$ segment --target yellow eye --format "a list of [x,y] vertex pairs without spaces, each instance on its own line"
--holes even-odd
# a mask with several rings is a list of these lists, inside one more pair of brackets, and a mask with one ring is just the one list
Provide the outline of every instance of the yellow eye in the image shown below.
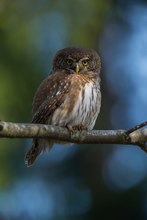
[[73,60],[71,59],[67,59],[66,62],[68,65],[72,65],[73,64]]
[[82,62],[83,66],[87,66],[88,64],[88,60],[83,60]]

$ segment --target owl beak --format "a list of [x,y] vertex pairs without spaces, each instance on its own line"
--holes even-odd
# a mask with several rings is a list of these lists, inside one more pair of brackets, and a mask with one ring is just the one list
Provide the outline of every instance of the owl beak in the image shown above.
[[76,73],[79,73],[80,68],[78,63],[76,63],[75,69]]

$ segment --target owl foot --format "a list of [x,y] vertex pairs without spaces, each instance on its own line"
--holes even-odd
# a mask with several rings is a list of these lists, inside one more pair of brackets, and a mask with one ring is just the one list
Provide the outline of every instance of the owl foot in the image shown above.
[[69,125],[66,126],[70,133],[72,134],[76,131],[80,131],[80,132],[88,129],[87,128],[87,127],[81,124],[82,125],[77,125],[73,126]]

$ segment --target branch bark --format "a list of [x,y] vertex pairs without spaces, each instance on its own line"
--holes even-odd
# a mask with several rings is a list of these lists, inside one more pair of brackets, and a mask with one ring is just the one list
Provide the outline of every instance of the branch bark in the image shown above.
[[66,128],[59,127],[50,125],[36,124],[28,124],[16,123],[0,121],[0,138],[32,138],[36,137],[41,138],[47,138],[54,139],[67,142],[84,144],[82,143],[91,144],[123,144],[136,145],[140,146],[143,150],[147,152],[147,127],[146,129],[147,122],[141,123],[143,124],[138,125],[131,129],[127,130],[103,130],[81,131],[75,131],[72,133]]

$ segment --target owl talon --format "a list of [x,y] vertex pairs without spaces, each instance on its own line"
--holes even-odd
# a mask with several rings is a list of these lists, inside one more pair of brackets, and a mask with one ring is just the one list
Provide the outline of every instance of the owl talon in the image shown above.
[[76,131],[80,131],[80,132],[88,129],[87,128],[87,127],[82,125],[70,126],[72,125],[68,125],[66,126],[70,133],[72,134]]
[[87,127],[83,125],[78,125],[76,130],[83,131],[87,131]]
[[68,125],[66,126],[72,136],[73,132],[74,134],[74,130],[72,126],[70,125]]

